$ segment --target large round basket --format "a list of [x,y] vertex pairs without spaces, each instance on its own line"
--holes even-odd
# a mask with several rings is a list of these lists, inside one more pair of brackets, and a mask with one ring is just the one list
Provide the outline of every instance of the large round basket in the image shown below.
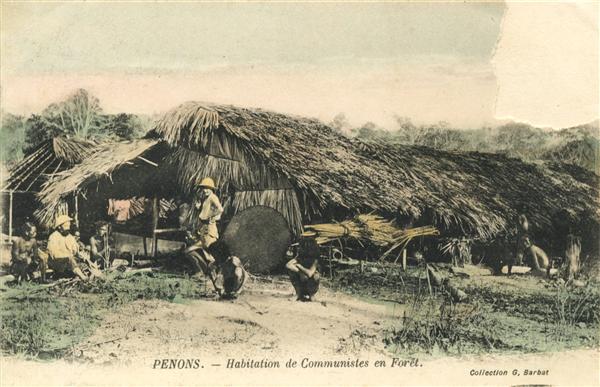
[[268,273],[284,263],[286,251],[291,242],[291,233],[286,220],[280,213],[271,207],[261,206],[253,206],[238,213],[231,219],[224,232],[223,239],[229,248],[231,253],[238,256],[242,261],[247,270],[253,273]]

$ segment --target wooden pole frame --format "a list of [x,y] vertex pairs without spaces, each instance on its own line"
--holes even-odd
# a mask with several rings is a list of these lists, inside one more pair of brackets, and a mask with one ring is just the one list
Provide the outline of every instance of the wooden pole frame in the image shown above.
[[13,191],[9,191],[9,242],[12,242],[13,230]]
[[78,192],[75,192],[74,197],[74,215],[75,221],[78,227],[80,227],[79,219],[79,215],[78,196]]
[[152,223],[153,221],[152,228],[152,253],[154,258],[156,258],[158,250],[157,244],[158,245],[157,233],[156,233],[158,224],[159,212],[158,203],[158,199],[156,196],[153,198],[152,207]]

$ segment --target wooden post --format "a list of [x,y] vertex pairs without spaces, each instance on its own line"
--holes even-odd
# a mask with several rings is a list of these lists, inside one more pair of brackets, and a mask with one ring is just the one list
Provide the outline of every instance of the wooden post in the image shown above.
[[402,250],[402,267],[403,271],[406,271],[407,269],[407,252],[406,248]]
[[9,242],[12,242],[13,228],[13,191],[10,191],[9,194]]
[[110,265],[110,246],[109,241],[110,225],[107,226],[107,231],[104,237],[105,254],[105,258],[104,267],[109,269]]
[[75,192],[74,201],[74,214],[75,222],[79,228],[80,228],[78,212],[78,192]]
[[143,238],[143,243],[144,255],[147,259],[148,255],[147,243],[146,239],[147,239],[145,235],[141,238]]
[[158,198],[154,196],[152,206],[152,220],[153,224],[152,233],[152,251],[153,257],[157,257],[157,243],[158,243],[156,231],[157,230],[159,214],[158,203]]

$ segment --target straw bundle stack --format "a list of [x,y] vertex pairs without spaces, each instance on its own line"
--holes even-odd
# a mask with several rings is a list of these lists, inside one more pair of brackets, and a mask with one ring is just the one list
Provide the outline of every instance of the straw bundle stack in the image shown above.
[[318,236],[316,239],[318,244],[323,244],[339,238],[353,238],[360,241],[369,241],[378,246],[386,246],[392,239],[392,235],[400,230],[391,222],[378,216],[370,214],[362,215],[337,223],[329,223],[310,225],[304,227],[317,232]]
[[355,218],[338,223],[308,225],[304,228],[315,231],[318,235],[316,239],[318,244],[326,243],[339,238],[352,238],[357,240],[361,243],[365,242],[369,242],[379,247],[387,248],[387,251],[383,254],[381,258],[385,257],[398,248],[405,248],[408,243],[413,239],[419,237],[439,235],[439,231],[435,227],[429,226],[406,229],[399,229],[393,222],[372,214],[359,215]]
[[393,240],[390,244],[391,246],[379,259],[383,259],[391,253],[399,248],[404,249],[412,239],[419,237],[432,236],[439,236],[439,231],[435,227],[429,226],[423,226],[425,227],[420,227],[402,230],[395,234]]

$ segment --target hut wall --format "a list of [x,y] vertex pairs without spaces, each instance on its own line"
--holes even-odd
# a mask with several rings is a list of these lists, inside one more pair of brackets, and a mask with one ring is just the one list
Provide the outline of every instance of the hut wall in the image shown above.
[[224,203],[226,219],[238,212],[255,205],[262,205],[270,207],[278,211],[286,218],[291,231],[297,234],[302,231],[302,213],[297,195],[289,180],[285,177],[249,156],[239,145],[235,140],[222,134],[211,136],[206,147],[207,152],[194,151],[186,148],[179,148],[170,156],[170,161],[178,172],[177,180],[183,192],[190,196],[196,191],[198,183],[205,177],[213,178],[219,190],[219,195]]

